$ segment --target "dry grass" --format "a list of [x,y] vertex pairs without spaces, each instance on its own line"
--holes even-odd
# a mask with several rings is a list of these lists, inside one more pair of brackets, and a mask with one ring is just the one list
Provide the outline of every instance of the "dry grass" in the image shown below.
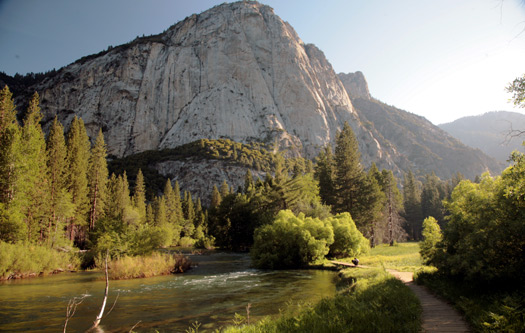
[[175,273],[180,273],[188,270],[191,266],[190,260],[182,254],[176,254],[172,255],[168,254],[153,253],[153,255],[132,257],[126,256],[119,258],[108,263],[109,269],[109,278],[114,280],[121,279],[144,278]]

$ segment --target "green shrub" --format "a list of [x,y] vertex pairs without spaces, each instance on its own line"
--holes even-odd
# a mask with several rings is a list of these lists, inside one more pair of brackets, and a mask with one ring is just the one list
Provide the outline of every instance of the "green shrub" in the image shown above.
[[334,241],[330,246],[330,250],[329,255],[333,257],[343,257],[356,256],[360,254],[368,252],[369,248],[369,242],[361,233],[357,228],[349,213],[343,213],[327,219],[327,220],[332,226],[334,234]]
[[77,269],[79,265],[79,259],[76,253],[60,251],[43,246],[22,244],[24,243],[11,244],[0,241],[0,280],[33,275],[46,274],[54,271],[71,270]]
[[321,259],[329,252],[329,245],[333,243],[333,230],[329,224],[318,219],[310,218],[306,218],[303,213],[296,217],[290,210],[284,210],[279,212],[272,224],[266,225],[256,229],[254,236],[254,244],[251,251],[252,262],[255,267],[263,268],[276,269],[302,267],[317,260]]
[[437,221],[434,217],[427,217],[423,222],[423,228],[422,232],[423,240],[420,244],[420,254],[423,260],[423,264],[429,264],[434,257],[436,252],[436,244],[442,240],[442,235],[441,230]]
[[179,246],[184,247],[193,247],[196,241],[189,237],[185,236],[181,238],[179,242]]
[[459,278],[450,277],[435,269],[420,270],[414,275],[415,281],[419,284],[423,284],[428,287],[434,292],[451,301],[465,316],[467,321],[475,331],[482,332],[525,332],[525,288],[522,286],[518,288],[513,288],[503,284],[496,284],[491,286],[491,288],[482,288],[477,285]]
[[181,254],[169,255],[171,254],[162,254],[155,252],[148,256],[135,256],[137,257],[124,256],[118,259],[111,260],[108,264],[109,276],[110,279],[122,279],[143,278],[174,273],[184,272],[191,267],[191,263],[188,258]]

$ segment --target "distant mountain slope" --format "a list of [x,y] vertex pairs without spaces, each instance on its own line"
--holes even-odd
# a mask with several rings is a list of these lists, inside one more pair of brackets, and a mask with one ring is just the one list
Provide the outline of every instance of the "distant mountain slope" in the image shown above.
[[525,151],[522,143],[525,139],[525,137],[513,137],[509,136],[510,130],[525,130],[525,115],[517,112],[495,111],[478,116],[473,116],[461,118],[453,122],[439,125],[438,126],[460,140],[467,145],[481,150],[488,155],[492,157],[505,164],[513,150]]
[[421,174],[429,173],[433,171],[441,178],[451,178],[457,171],[471,179],[487,170],[498,174],[504,166],[480,151],[467,146],[423,117],[393,107],[371,97],[366,80],[361,72],[346,74],[339,74],[340,79],[347,90],[352,90],[350,94],[353,105],[363,123],[370,128],[375,137],[379,138],[381,146],[391,145],[396,151],[396,164],[405,171],[411,169],[415,172]]

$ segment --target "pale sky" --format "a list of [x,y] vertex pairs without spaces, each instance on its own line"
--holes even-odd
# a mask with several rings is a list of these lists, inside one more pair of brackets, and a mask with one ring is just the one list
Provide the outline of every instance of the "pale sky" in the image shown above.
[[[427,118],[435,124],[449,122],[461,117],[502,110],[524,113],[525,109],[516,109],[508,101],[510,97],[504,89],[514,78],[525,74],[525,2],[518,0],[331,0],[316,1],[294,0],[265,0],[261,2],[274,8],[276,14],[292,25],[305,43],[313,43],[322,50],[337,72],[349,72],[362,71],[367,79],[372,96],[386,103]],[[133,40],[137,36],[157,34],[193,13],[199,13],[225,1],[200,0],[0,0],[0,70],[10,75],[17,73],[42,72],[65,66],[84,56]]]

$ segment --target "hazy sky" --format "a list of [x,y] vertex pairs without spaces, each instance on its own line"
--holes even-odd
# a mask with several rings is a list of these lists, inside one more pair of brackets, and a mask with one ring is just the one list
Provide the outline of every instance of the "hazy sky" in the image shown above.
[[[524,109],[514,109],[504,88],[515,78],[525,73],[525,4],[519,0],[334,0],[315,1],[294,0],[267,0],[261,2],[275,8],[275,13],[294,27],[303,41],[317,45],[325,54],[337,73],[362,71],[367,79],[372,96],[386,103],[423,116],[436,124],[452,121],[463,116],[480,114],[490,111],[503,110],[524,112]],[[0,0],[0,70],[8,74],[46,71],[64,66],[82,57],[132,40],[137,36],[157,34],[193,13],[199,13],[225,1],[197,0]]]

